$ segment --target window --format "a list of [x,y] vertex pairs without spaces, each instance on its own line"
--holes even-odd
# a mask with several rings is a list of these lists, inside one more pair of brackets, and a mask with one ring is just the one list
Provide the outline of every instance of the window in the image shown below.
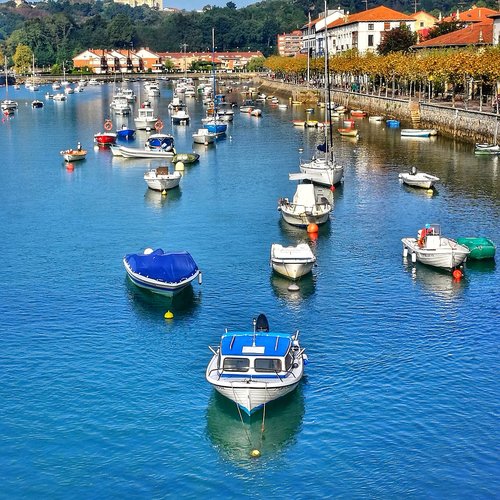
[[369,36],[368,34],[368,47],[373,47],[374,43],[374,35],[370,34]]
[[419,24],[420,28],[423,28],[424,26],[424,22],[422,21],[421,20]]
[[390,22],[384,22],[384,30],[387,31],[391,29],[390,24]]
[[290,352],[286,355],[285,362],[285,368],[287,371],[291,369],[293,360],[293,358]]
[[281,360],[273,358],[256,358],[254,363],[254,367],[256,372],[278,372],[282,370],[281,365]]
[[245,358],[225,358],[223,365],[223,370],[227,371],[244,372],[249,371],[249,359]]
[[374,30],[374,23],[368,23],[368,30],[370,30],[370,31]]

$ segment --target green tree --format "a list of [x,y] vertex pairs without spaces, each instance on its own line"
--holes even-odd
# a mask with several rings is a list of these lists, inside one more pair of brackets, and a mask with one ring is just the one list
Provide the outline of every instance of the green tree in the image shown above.
[[465,25],[464,23],[457,21],[441,21],[431,28],[429,29],[428,34],[426,38],[427,40],[462,29]]
[[13,56],[14,68],[17,74],[26,74],[30,72],[32,65],[33,53],[29,46],[20,44],[17,47]]
[[384,37],[377,49],[379,54],[384,55],[395,52],[400,52],[407,53],[411,47],[417,43],[417,34],[411,30],[408,26],[403,25],[386,32]]
[[246,70],[254,72],[257,71],[261,71],[264,69],[264,65],[266,60],[264,57],[255,57],[251,59],[250,60],[246,66]]

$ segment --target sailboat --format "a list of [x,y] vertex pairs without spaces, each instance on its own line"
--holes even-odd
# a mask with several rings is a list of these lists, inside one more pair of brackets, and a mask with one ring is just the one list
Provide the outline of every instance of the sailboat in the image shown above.
[[33,91],[37,91],[39,90],[39,86],[35,81],[35,57],[33,53],[32,60],[32,75],[31,79],[27,80],[26,83],[26,88]]
[[205,128],[210,132],[215,134],[219,137],[225,134],[227,129],[227,123],[217,118],[217,108],[218,102],[216,96],[216,84],[215,61],[215,41],[214,28],[212,28],[212,63],[213,97],[213,113],[211,117],[207,117],[207,119],[203,120]]
[[[344,173],[344,168],[336,163],[333,146],[332,114],[328,52],[328,31],[326,21],[325,24],[325,49],[324,78],[325,110],[326,122],[324,128],[324,143],[317,146],[320,155],[314,156],[308,161],[302,162],[302,159],[299,166],[300,170],[300,174],[290,174],[290,180],[308,180],[316,184],[328,186],[334,186],[342,181]],[[325,1],[325,17],[327,13],[327,6]]]
[[4,68],[5,70],[5,83],[6,89],[5,96],[6,98],[1,102],[0,106],[2,113],[6,116],[12,115],[18,107],[18,103],[16,101],[8,99],[8,91],[9,85],[8,74],[7,61],[7,57],[5,56]]

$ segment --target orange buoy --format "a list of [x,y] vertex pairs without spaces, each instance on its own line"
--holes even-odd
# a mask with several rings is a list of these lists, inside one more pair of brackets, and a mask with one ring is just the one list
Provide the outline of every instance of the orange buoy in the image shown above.
[[308,233],[309,239],[314,242],[318,239],[318,233]]
[[333,192],[334,192],[336,188],[334,187],[336,186],[332,185],[330,187],[330,191]]
[[318,231],[318,225],[314,223],[310,223],[307,227],[307,232],[310,233],[317,233]]
[[69,171],[73,171],[74,169],[74,165],[72,163],[68,163],[66,167],[67,170]]
[[463,277],[463,274],[461,270],[459,269],[455,269],[452,274],[454,279],[459,280]]

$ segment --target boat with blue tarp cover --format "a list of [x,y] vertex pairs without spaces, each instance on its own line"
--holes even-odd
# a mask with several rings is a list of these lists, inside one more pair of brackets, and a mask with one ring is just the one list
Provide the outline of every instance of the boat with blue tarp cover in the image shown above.
[[138,286],[159,294],[170,296],[187,287],[197,276],[201,285],[201,273],[196,263],[193,258],[187,251],[169,252],[165,252],[160,248],[154,250],[150,248],[146,248],[143,252],[127,254],[123,259],[123,263],[127,273],[132,282]]
[[298,330],[292,334],[269,331],[269,325],[265,314],[260,314],[257,319],[253,319],[253,331],[226,332],[221,338],[220,343],[216,348],[210,347],[213,356],[206,370],[206,379],[219,393],[235,402],[246,414],[250,415],[263,407],[268,403],[289,393],[295,389],[302,378],[307,357],[300,345],[298,338],[299,334]]

